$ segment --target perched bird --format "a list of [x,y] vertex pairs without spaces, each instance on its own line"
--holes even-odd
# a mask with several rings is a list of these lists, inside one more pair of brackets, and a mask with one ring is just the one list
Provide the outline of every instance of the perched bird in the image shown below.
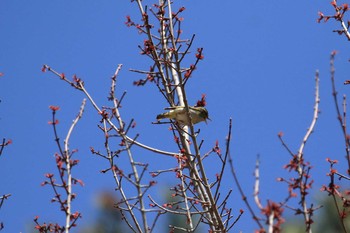
[[[170,111],[157,115],[157,120],[158,120],[166,118],[174,120],[184,125],[189,125],[189,123],[185,108],[184,106],[177,106],[168,108],[165,109]],[[204,121],[207,123],[207,119],[210,120],[207,109],[204,107],[189,107],[190,115],[192,119],[192,123],[195,124]]]

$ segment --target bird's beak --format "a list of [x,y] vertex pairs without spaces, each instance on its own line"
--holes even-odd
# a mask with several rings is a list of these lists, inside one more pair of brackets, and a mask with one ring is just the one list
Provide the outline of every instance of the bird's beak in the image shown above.
[[211,121],[211,119],[209,117],[205,119],[205,123],[208,124],[207,120]]

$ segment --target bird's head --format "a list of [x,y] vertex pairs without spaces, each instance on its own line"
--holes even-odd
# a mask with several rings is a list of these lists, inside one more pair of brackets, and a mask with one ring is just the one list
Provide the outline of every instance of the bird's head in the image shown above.
[[206,108],[204,107],[197,107],[200,108],[199,111],[200,113],[199,114],[201,119],[203,119],[207,124],[207,120],[212,120],[209,118],[209,114]]

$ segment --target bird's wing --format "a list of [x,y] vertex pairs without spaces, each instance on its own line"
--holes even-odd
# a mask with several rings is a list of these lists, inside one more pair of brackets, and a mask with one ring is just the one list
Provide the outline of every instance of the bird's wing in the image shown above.
[[189,109],[195,112],[200,112],[201,111],[200,108],[192,107],[190,105]]
[[184,109],[184,106],[175,106],[173,107],[167,107],[163,109],[166,110],[176,110],[176,109],[180,110]]

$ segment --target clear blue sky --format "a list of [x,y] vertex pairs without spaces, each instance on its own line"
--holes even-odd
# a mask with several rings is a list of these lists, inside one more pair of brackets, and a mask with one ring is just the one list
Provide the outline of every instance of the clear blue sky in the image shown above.
[[[194,104],[203,92],[207,95],[208,109],[212,120],[208,125],[200,124],[201,135],[205,140],[203,153],[210,149],[218,138],[223,147],[229,118],[233,117],[233,128],[231,148],[238,174],[247,196],[251,197],[254,179],[252,175],[257,154],[261,155],[261,198],[264,203],[266,199],[282,200],[286,193],[286,185],[275,182],[276,178],[286,174],[282,168],[289,160],[289,155],[282,147],[277,137],[278,132],[283,131],[287,143],[296,152],[312,118],[314,95],[314,75],[317,68],[320,72],[321,113],[314,133],[307,144],[304,157],[314,165],[312,175],[317,179],[312,197],[320,198],[319,186],[328,183],[326,157],[337,159],[344,163],[344,147],[332,100],[329,70],[329,55],[332,50],[340,51],[336,59],[338,93],[349,93],[349,87],[341,85],[348,76],[349,43],[345,38],[331,32],[340,26],[334,22],[317,24],[318,11],[329,12],[333,10],[328,1],[276,1],[234,1],[206,2],[193,0],[189,1],[177,1],[179,6],[185,6],[183,29],[186,35],[197,34],[193,49],[203,46],[205,59],[198,66],[188,87],[190,103]],[[39,215],[42,220],[64,222],[58,206],[50,203],[52,193],[50,188],[40,186],[46,172],[56,172],[53,154],[57,151],[51,127],[46,123],[52,118],[48,105],[58,105],[62,108],[58,113],[60,134],[63,139],[79,108],[83,96],[50,74],[39,71],[43,64],[47,64],[70,77],[75,74],[84,79],[87,87],[101,106],[107,104],[109,79],[119,63],[124,65],[118,81],[118,92],[128,91],[122,110],[125,121],[134,117],[138,125],[134,132],[140,133],[139,140],[153,146],[172,151],[177,150],[165,125],[157,126],[150,124],[166,104],[154,86],[134,87],[132,81],[144,77],[127,71],[131,68],[148,69],[151,61],[139,55],[138,44],[142,44],[144,37],[124,24],[126,15],[131,15],[134,20],[140,19],[135,3],[128,1],[94,1],[90,0],[64,1],[35,1],[3,0],[0,4],[0,27],[1,35],[0,72],[5,74],[0,79],[0,115],[1,137],[11,138],[13,142],[0,158],[0,195],[8,193],[13,194],[0,210],[0,219],[5,225],[4,232],[27,232],[34,216]],[[89,152],[89,146],[103,149],[103,139],[96,127],[99,117],[88,104],[83,119],[79,122],[70,144],[72,148],[78,148],[80,152],[75,155],[82,163],[72,172],[86,183],[83,188],[76,186],[77,199],[73,204],[73,209],[81,211],[84,217],[79,222],[79,226],[86,226],[94,217],[96,195],[103,190],[114,190],[111,176],[98,172],[106,167],[107,163]],[[138,150],[140,160],[151,164],[150,170],[157,168],[157,161],[164,160],[165,165],[174,166],[173,160]],[[236,214],[245,207],[241,202],[232,178],[228,173],[225,184],[227,190],[233,188],[232,208]],[[232,232],[252,232],[255,227],[247,211]],[[213,164],[207,168],[214,171],[219,168]],[[159,184],[169,182],[159,179]]]

